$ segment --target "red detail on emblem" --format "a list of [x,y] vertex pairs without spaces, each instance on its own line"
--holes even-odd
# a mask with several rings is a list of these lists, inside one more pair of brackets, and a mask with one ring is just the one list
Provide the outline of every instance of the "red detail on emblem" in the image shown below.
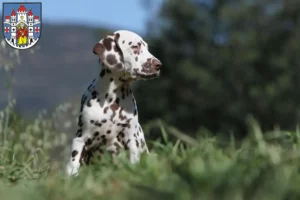
[[22,3],[18,10],[18,12],[26,12],[26,9],[24,5]]
[[5,33],[8,33],[9,31],[9,27],[5,27]]
[[12,16],[16,16],[15,10],[13,8],[11,15]]
[[23,27],[24,28],[19,27],[21,28],[18,28],[17,33],[17,39],[21,38],[19,37],[24,37],[24,36],[28,37],[28,32],[27,28]]
[[39,19],[39,17],[37,16],[35,16],[34,19]]
[[38,33],[39,33],[39,27],[35,27],[35,32]]
[[28,14],[28,16],[33,16],[33,13],[31,8]]
[[10,19],[10,16],[5,16],[5,19]]

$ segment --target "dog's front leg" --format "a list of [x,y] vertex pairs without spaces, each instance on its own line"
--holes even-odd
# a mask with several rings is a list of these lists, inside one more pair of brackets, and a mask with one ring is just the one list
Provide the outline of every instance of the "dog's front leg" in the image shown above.
[[134,164],[138,163],[140,160],[140,153],[138,148],[137,148],[135,140],[131,139],[127,145],[128,145],[129,151],[129,158],[131,163]]
[[84,145],[85,147],[85,142],[83,137],[77,137],[73,139],[72,144],[71,153],[69,161],[67,165],[67,174],[70,175],[78,175],[78,173],[80,166],[80,161],[81,155],[83,151]]
[[146,144],[144,140],[144,136],[142,131],[138,123],[137,125],[131,124],[133,125],[129,126],[131,128],[127,128],[124,130],[125,136],[124,140],[123,142],[129,151],[129,158],[131,163],[134,164],[138,163],[140,160],[141,153],[145,152],[145,150],[148,154],[148,148],[147,150]]

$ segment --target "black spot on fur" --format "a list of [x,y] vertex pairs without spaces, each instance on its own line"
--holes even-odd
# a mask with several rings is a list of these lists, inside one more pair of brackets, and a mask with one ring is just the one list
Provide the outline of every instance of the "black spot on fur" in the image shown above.
[[95,138],[96,137],[100,134],[99,133],[98,131],[94,133]]
[[118,61],[115,55],[111,54],[110,54],[106,56],[106,61],[107,61],[109,65],[113,65],[117,64]]
[[102,145],[106,145],[107,141],[106,137],[105,139],[102,140]]
[[123,64],[121,63],[117,63],[116,66],[119,70],[120,69],[123,67]]
[[79,151],[75,150],[73,151],[72,152],[72,157],[74,157],[79,153],[77,152]]
[[[79,134],[83,133],[82,132],[82,129],[78,129],[76,135],[77,136],[79,136]],[[81,137],[82,136],[80,136],[80,137]]]
[[107,37],[103,40],[103,44],[106,50],[110,51],[112,47],[113,39],[109,37]]
[[117,137],[117,141],[120,142],[121,142],[121,139],[119,135]]
[[103,77],[105,74],[105,69],[102,69],[101,73],[100,71],[100,77]]
[[124,130],[120,131],[117,137],[118,141],[121,141],[121,137],[124,138],[125,136],[124,132],[122,131]]
[[117,97],[115,102],[117,102],[115,103],[119,105],[119,101],[121,100]]
[[98,93],[97,91],[93,91],[92,94],[92,98],[95,99],[97,97]]
[[135,142],[136,140],[136,146],[139,147],[139,143],[136,139]]
[[108,97],[108,93],[106,93],[105,96],[106,99]]
[[118,143],[114,143],[115,148],[116,146],[116,150],[115,154],[118,155],[120,151],[120,145]]
[[106,123],[107,121],[108,120],[104,119],[103,118],[102,123]]
[[110,78],[110,82],[114,81],[113,80],[113,78]]
[[81,114],[78,118],[78,126],[80,126],[80,128],[83,124],[82,120],[82,116]]
[[86,145],[91,145],[92,144],[92,140],[90,139],[89,138],[86,142]]
[[89,107],[93,106],[91,104],[91,100],[89,100],[87,104],[88,108]]
[[107,134],[110,134],[111,132],[111,130],[109,130],[108,129]]
[[103,125],[101,123],[97,121],[95,124],[96,126],[101,127]]
[[112,102],[112,98],[110,98],[109,101],[110,104]]
[[122,142],[122,143],[124,147],[125,150],[128,150],[129,149],[127,144],[123,141]]

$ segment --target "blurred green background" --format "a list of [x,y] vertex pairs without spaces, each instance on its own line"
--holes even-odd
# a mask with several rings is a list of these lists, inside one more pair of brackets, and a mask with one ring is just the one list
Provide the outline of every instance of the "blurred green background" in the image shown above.
[[[141,81],[134,84],[141,122],[145,124],[151,120],[159,118],[189,134],[193,134],[203,127],[215,133],[225,133],[232,132],[239,137],[246,134],[245,117],[251,113],[261,123],[263,130],[271,130],[278,126],[284,129],[294,129],[299,122],[300,100],[299,83],[300,70],[298,57],[300,33],[299,18],[300,1],[268,0],[253,1],[218,0],[212,1],[192,0],[175,1],[163,1],[155,14],[148,19],[145,33],[139,33],[150,43],[150,50],[164,63],[160,79],[152,81]],[[106,34],[119,28],[103,27],[95,28],[76,25],[58,25],[45,23],[43,27],[42,38],[33,55],[28,52],[19,52],[21,61],[15,68],[14,75],[17,81],[14,90],[17,101],[15,112],[29,116],[35,116],[38,111],[44,108],[51,111],[59,104],[65,102],[78,103],[81,95],[88,83],[98,72],[97,60],[91,51],[92,46]],[[157,6],[151,1],[144,0],[139,3],[150,13],[151,7]],[[5,95],[1,95],[1,106],[7,105]],[[1,94],[5,94],[5,87],[0,87]]]
[[245,117],[250,113],[261,123],[263,130],[269,130],[279,125],[282,129],[294,129],[299,122],[300,100],[299,90],[300,62],[299,58],[300,44],[300,1],[270,0],[251,1],[229,0],[203,1],[192,0],[174,1],[164,1],[159,13],[151,22],[147,37],[153,46],[152,50],[162,61],[164,65],[162,76],[158,81],[138,83],[136,92],[141,112],[141,119],[145,121],[159,117],[183,130],[192,134],[200,127],[205,127],[215,132],[224,132],[232,131],[236,134],[245,135]]

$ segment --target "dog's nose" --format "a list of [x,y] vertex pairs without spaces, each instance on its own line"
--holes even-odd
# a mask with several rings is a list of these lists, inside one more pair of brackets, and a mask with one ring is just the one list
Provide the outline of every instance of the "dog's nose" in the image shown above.
[[162,64],[158,59],[154,59],[153,58],[152,63],[157,71],[158,70],[161,68]]

